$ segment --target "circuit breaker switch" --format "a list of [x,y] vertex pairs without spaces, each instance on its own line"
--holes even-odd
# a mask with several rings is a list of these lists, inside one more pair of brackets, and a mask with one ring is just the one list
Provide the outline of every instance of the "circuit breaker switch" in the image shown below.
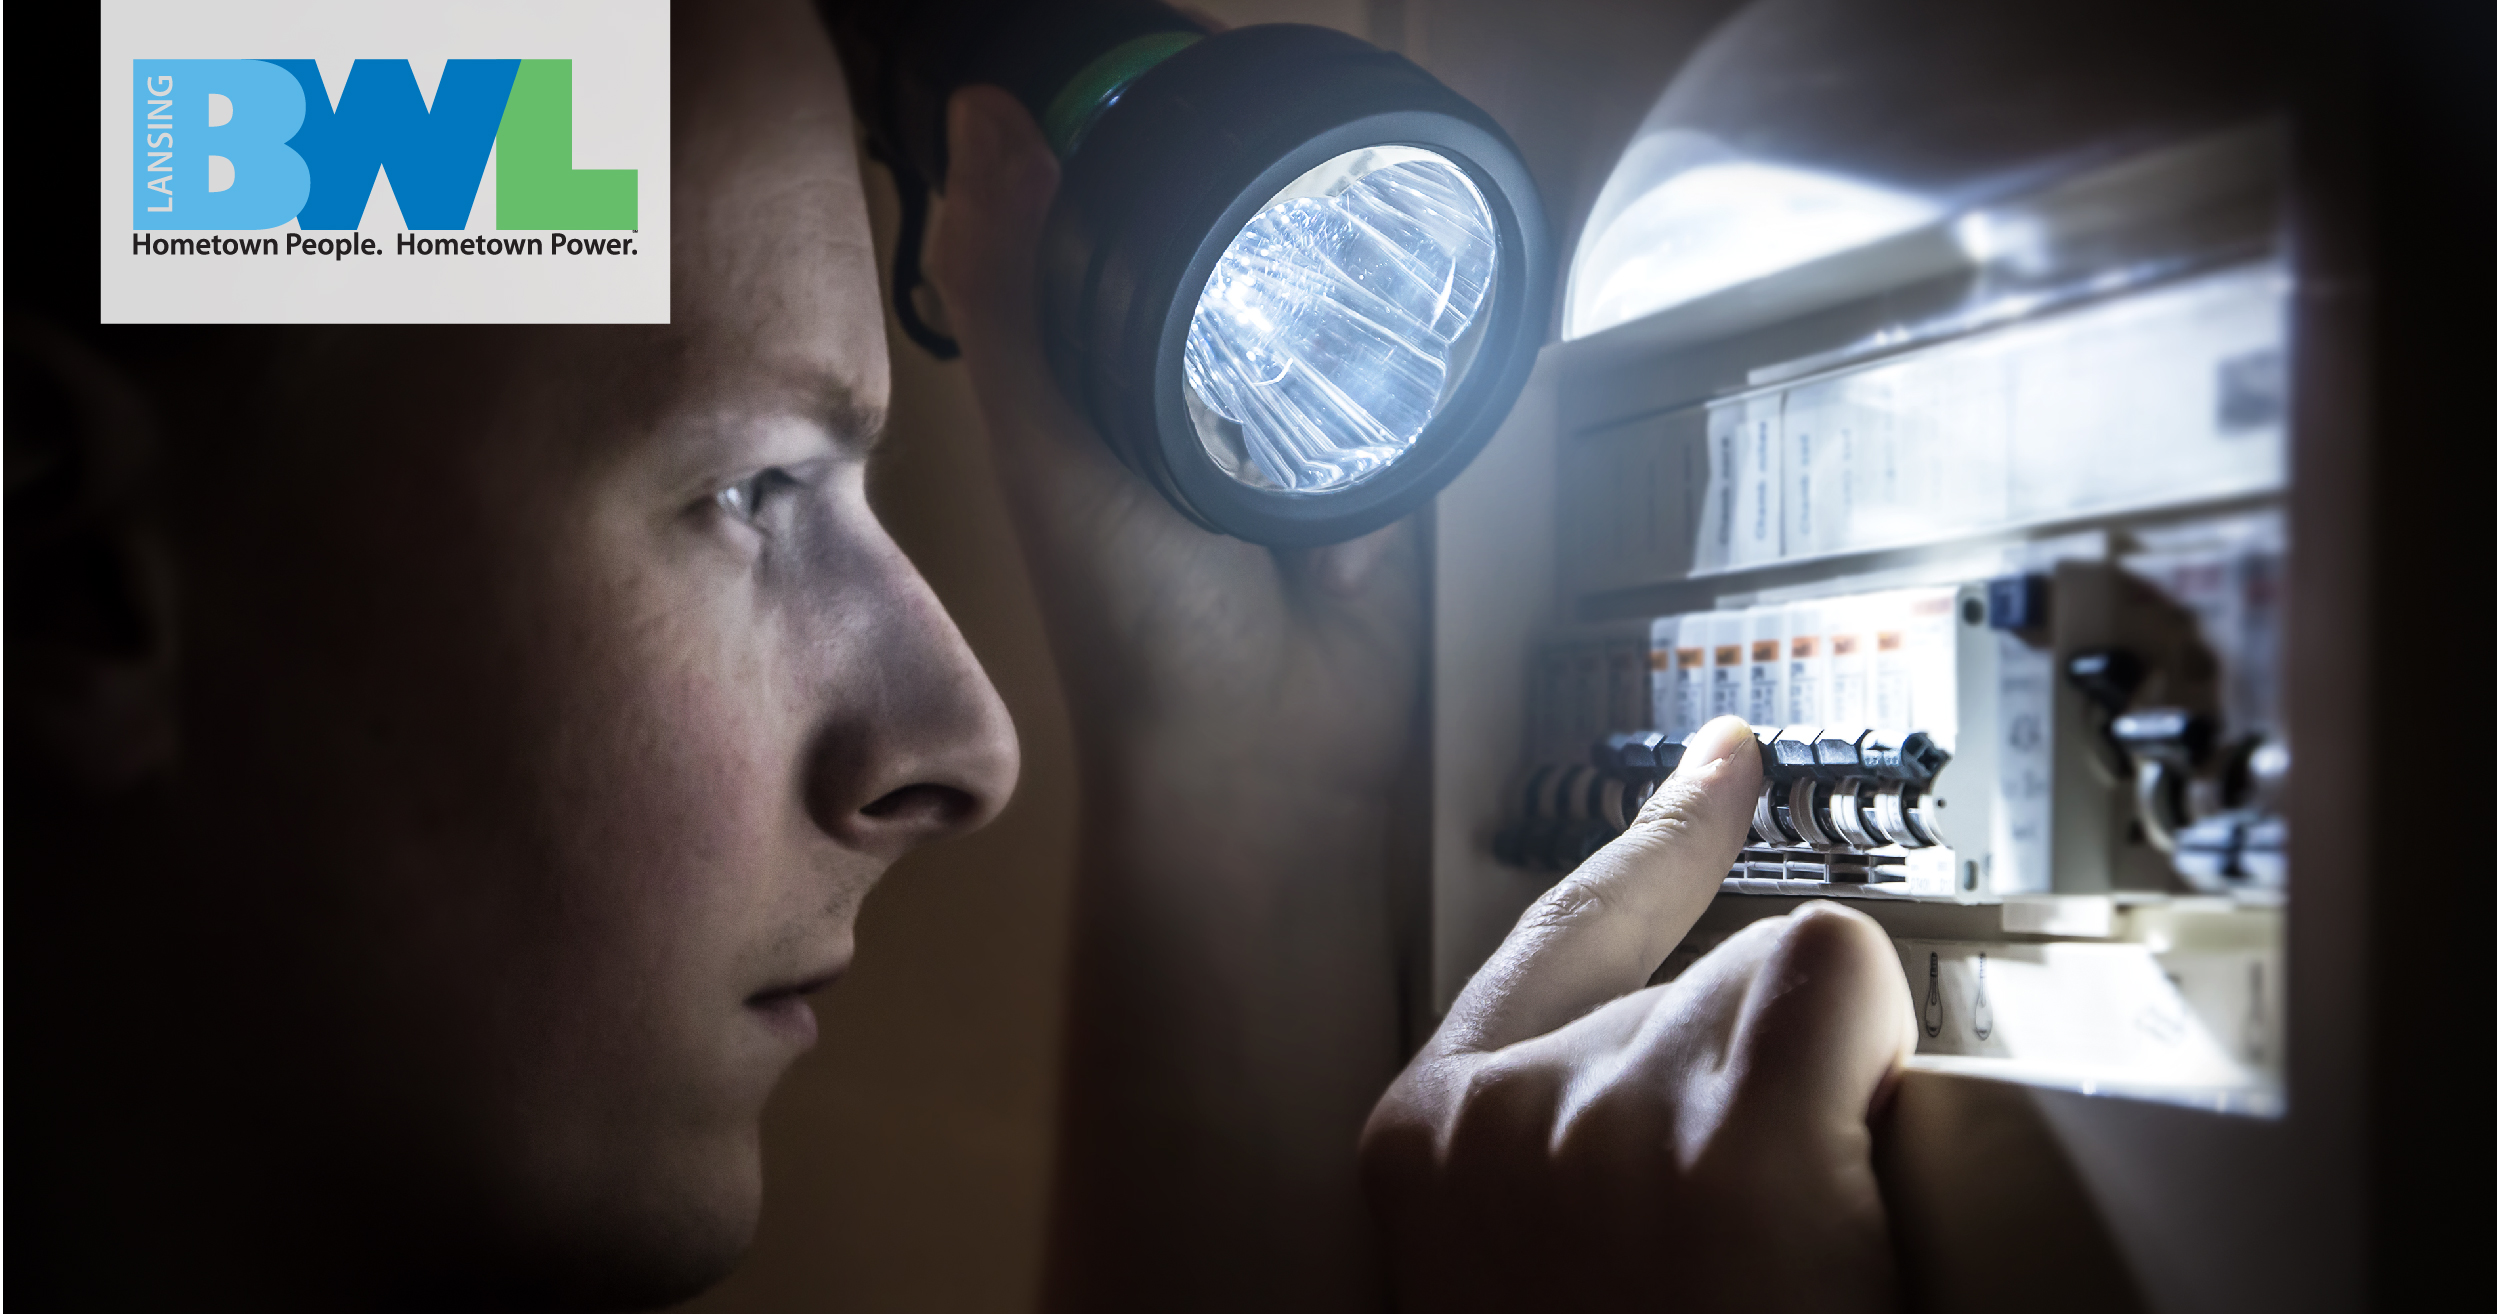
[[1650,765],[1647,754],[1640,752],[1634,735],[1614,734],[1596,740],[1590,745],[1589,760],[1591,765],[1602,771],[1647,770]]
[[1827,800],[1832,786],[1809,778],[1799,778],[1788,785],[1786,805],[1779,818],[1809,847],[1821,850],[1837,847],[1838,841],[1819,824],[1820,804],[1824,801],[1817,797],[1820,791]]
[[1776,778],[1782,774],[1772,747],[1780,732],[1780,727],[1763,725],[1750,727],[1760,747],[1760,760],[1765,780]]
[[2050,578],[2042,574],[2024,574],[1995,578],[1986,581],[1986,620],[1991,629],[2003,631],[2024,631],[2041,629],[2049,623]]
[[1605,845],[1613,836],[1603,825],[1590,822],[1558,823],[1544,837],[1544,866],[1549,870],[1567,872],[1574,869]]
[[2104,648],[2078,652],[2068,659],[2066,673],[2068,681],[2108,715],[2114,716],[2123,711],[2146,676],[2144,662],[2125,649]]
[[1873,833],[1864,820],[1862,812],[1862,799],[1870,783],[1854,777],[1831,784],[1822,816],[1831,834],[1843,844],[1857,849],[1871,849],[1883,846],[1887,841]]
[[1854,732],[1846,730],[1825,730],[1819,732],[1815,742],[1816,760],[1819,772],[1826,778],[1836,780],[1858,776],[1861,766],[1857,741],[1869,732]]
[[1602,771],[1633,777],[1662,778],[1671,773],[1682,755],[1682,745],[1662,731],[1639,731],[1613,734],[1597,741],[1591,746],[1591,764]]
[[1802,843],[1800,835],[1785,824],[1783,814],[1788,806],[1788,786],[1767,781],[1758,793],[1751,828],[1754,839],[1759,843],[1776,847]]
[[[1752,726],[1763,773],[1742,865],[1773,880],[1867,883],[1902,879],[1903,857],[1874,851],[1890,848],[1923,849],[1944,845],[1930,783],[1953,756],[1927,732],[1802,725],[1780,726]],[[1568,871],[1629,826],[1659,784],[1679,766],[1687,746],[1664,731],[1629,731],[1610,734],[1591,742],[1587,764],[1548,762],[1531,768],[1517,787],[1518,815],[1493,836],[1494,854],[1507,864],[1551,871]]]
[[1817,738],[1821,732],[1816,727],[1792,726],[1780,730],[1771,744],[1771,757],[1779,778],[1797,780],[1818,777]]
[[[2176,857],[2177,837],[2195,821],[2189,795],[2190,776],[2210,754],[2217,730],[2213,718],[2181,708],[2154,708],[2115,717],[2109,725],[2109,738],[2134,762],[2136,813],[2146,841],[2162,853]],[[2174,865],[2185,877],[2191,873],[2175,861]]]
[[1562,769],[1550,764],[1536,766],[1530,771],[1520,789],[1520,814],[1524,819],[1535,820],[1547,819],[1555,815],[1553,790]]
[[2215,741],[2216,725],[2211,718],[2179,708],[2155,708],[2114,717],[2110,727],[2111,736],[2128,754],[2140,758],[2155,758],[2186,767],[2202,765]]
[[1906,734],[1872,730],[1860,740],[1858,747],[1861,766],[1867,774],[1883,779],[1922,785],[1932,779],[1951,759],[1952,755],[1924,731],[1912,731]]
[[1931,846],[1945,846],[1939,810],[1945,806],[1945,799],[1933,791],[1905,792],[1904,812],[1911,829]]
[[1914,785],[1891,780],[1876,787],[1870,812],[1871,829],[1888,841],[1908,849],[1935,847],[1935,840],[1912,825],[1911,810],[1917,806],[1924,791]]
[[1663,781],[1677,769],[1685,752],[1685,744],[1671,739],[1666,739],[1654,746],[1652,750],[1655,762],[1653,773],[1657,780]]
[[1574,766],[1563,769],[1553,793],[1554,809],[1550,815],[1556,819],[1578,821],[1590,819],[1591,815],[1587,807],[1591,786],[1599,777],[1592,768],[1585,766]]

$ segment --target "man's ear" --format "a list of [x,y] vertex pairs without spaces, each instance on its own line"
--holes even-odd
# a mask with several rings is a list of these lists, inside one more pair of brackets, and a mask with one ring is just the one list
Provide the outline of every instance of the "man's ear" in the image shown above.
[[105,350],[46,321],[12,314],[7,321],[5,398],[6,672],[11,767],[37,776],[39,786],[87,794],[127,791],[172,766],[176,745],[173,571],[155,499],[159,462],[152,409],[142,382]]

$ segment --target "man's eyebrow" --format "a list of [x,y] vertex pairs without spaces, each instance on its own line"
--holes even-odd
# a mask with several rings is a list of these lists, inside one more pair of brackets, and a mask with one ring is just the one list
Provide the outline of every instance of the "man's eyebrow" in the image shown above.
[[858,401],[849,388],[829,381],[821,390],[812,409],[823,421],[827,431],[840,444],[864,456],[874,455],[883,443],[887,432],[888,411],[884,408],[864,405]]

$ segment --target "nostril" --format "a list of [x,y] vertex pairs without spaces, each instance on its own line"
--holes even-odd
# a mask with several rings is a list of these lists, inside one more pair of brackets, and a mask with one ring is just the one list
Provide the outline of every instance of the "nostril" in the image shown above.
[[885,823],[935,831],[955,829],[969,822],[979,810],[979,804],[969,792],[944,785],[921,783],[906,786],[887,793],[861,808],[862,815]]

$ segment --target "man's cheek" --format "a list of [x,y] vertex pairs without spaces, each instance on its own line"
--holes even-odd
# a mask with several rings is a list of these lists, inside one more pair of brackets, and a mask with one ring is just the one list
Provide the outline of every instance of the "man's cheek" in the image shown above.
[[801,747],[811,716],[777,617],[758,606],[753,586],[703,554],[666,551],[638,518],[613,519],[565,573],[599,584],[574,590],[570,677],[559,685],[566,723],[556,769],[571,783],[557,813],[575,825],[583,862],[611,902],[608,931],[628,934],[641,956],[678,962],[688,971],[717,977],[769,927],[764,913],[790,901],[794,876],[806,868],[807,822],[797,782]]
[[663,885],[674,904],[698,905],[758,869],[781,844],[792,786],[789,742],[757,716],[739,689],[701,678],[666,683],[643,694],[637,703],[643,721],[617,755],[621,776],[607,798],[588,801],[613,815],[620,856]]

